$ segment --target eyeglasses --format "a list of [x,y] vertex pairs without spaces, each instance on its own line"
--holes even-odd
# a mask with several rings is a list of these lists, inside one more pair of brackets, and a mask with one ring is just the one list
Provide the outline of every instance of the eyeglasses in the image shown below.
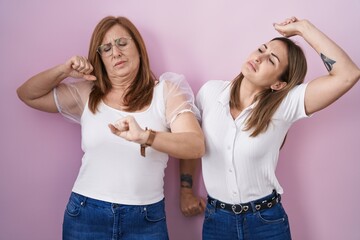
[[97,48],[97,51],[101,56],[106,57],[111,56],[113,53],[113,46],[115,46],[119,49],[118,50],[122,51],[128,48],[129,47],[129,43],[132,38],[128,37],[122,37],[115,40],[114,39],[115,44],[109,43],[101,45]]

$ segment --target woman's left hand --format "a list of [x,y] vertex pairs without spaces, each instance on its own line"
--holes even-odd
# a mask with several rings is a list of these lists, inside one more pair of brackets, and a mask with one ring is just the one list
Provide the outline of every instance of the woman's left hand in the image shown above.
[[197,197],[193,195],[192,189],[185,189],[187,190],[182,189],[180,197],[180,209],[184,216],[189,217],[194,216],[200,214],[202,214],[206,208],[206,204],[204,200],[200,197]]
[[112,133],[129,141],[135,142],[140,144],[144,144],[146,141],[148,137],[149,133],[140,127],[139,125],[133,116],[127,116],[118,120],[113,124],[108,125]]

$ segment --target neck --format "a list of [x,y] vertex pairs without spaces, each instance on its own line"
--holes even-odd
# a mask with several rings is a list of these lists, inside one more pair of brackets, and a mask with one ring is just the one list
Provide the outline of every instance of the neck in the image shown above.
[[256,96],[261,90],[253,85],[254,84],[251,84],[244,78],[241,83],[240,88],[240,93],[239,95],[240,99],[239,98],[240,105],[240,109],[238,110],[242,110],[245,108],[249,106],[253,103]]

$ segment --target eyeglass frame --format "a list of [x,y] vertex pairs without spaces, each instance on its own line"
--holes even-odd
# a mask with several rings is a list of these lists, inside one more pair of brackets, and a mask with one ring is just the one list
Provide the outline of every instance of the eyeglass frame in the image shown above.
[[[118,42],[122,39],[133,40],[133,38],[131,37],[121,37],[119,38],[118,38],[114,40],[115,44],[109,43],[103,44],[99,46],[98,46],[97,50],[97,54],[98,52],[100,56],[110,57],[109,56],[113,55],[113,47],[115,46],[121,51],[126,49],[120,49],[117,43]],[[103,55],[100,50],[101,47],[106,46],[108,45],[111,45],[111,49],[109,51],[111,50],[111,54],[107,56]],[[128,47],[126,46],[128,45],[124,46],[124,47]]]

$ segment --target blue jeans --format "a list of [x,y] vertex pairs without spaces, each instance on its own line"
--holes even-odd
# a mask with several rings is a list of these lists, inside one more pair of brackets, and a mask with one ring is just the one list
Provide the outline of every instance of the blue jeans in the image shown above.
[[129,239],[134,240],[168,240],[168,234],[165,215],[165,205],[164,200],[153,204],[140,206],[132,205],[124,205],[111,203],[93,199],[72,192],[65,211],[63,226],[63,240],[125,240]]
[[[289,240],[291,239],[289,223],[287,215],[280,201],[271,208],[258,211],[254,210],[250,210],[250,212],[243,214],[236,214],[232,212],[218,208],[216,208],[212,205],[208,203],[206,208],[203,229],[203,240]],[[270,197],[270,195],[253,202],[259,202]],[[254,204],[252,204],[253,208]]]

